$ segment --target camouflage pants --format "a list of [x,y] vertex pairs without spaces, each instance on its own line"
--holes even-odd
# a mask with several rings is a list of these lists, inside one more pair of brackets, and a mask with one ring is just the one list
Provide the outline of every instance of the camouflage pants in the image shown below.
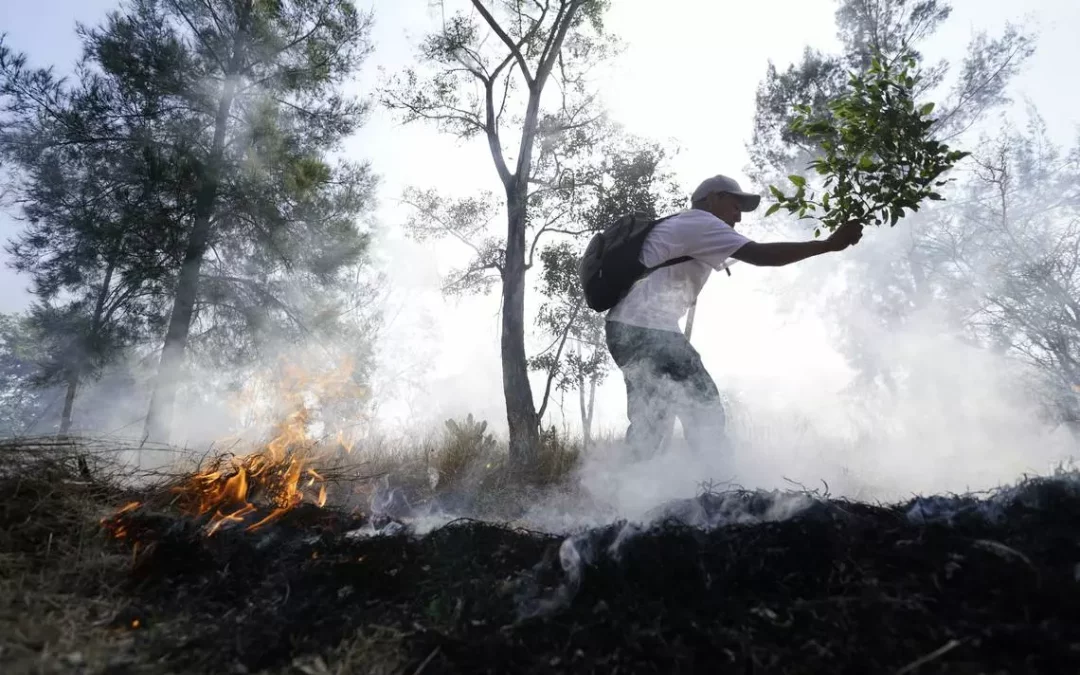
[[627,414],[630,422],[625,439],[638,457],[649,457],[659,450],[672,431],[675,417],[681,422],[687,442],[698,453],[726,448],[726,417],[717,386],[705,368],[698,353],[682,333],[650,329],[609,321],[606,325],[606,341],[613,359],[622,371],[627,393]]

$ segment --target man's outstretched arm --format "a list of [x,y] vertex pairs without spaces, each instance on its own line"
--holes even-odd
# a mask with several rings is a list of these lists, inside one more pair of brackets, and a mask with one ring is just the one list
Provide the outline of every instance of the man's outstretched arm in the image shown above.
[[827,239],[802,242],[747,242],[730,256],[735,259],[756,266],[784,266],[826,253],[840,251],[856,243],[861,239],[863,226],[856,222],[850,222],[836,229]]

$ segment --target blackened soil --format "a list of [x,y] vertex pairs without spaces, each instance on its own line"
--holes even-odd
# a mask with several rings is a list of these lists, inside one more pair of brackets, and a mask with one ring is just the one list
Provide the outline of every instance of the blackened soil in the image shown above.
[[[137,632],[140,646],[173,671],[248,672],[285,667],[301,656],[324,653],[363,631],[394,634],[401,665],[392,672],[455,673],[971,673],[1080,673],[1080,485],[1075,476],[1029,482],[989,502],[954,500],[928,511],[914,503],[886,507],[819,500],[788,518],[706,528],[690,527],[672,517],[644,530],[621,523],[568,538],[467,520],[456,521],[427,534],[348,534],[370,523],[328,510],[300,509],[262,531],[222,530],[209,537],[192,522],[134,511],[125,515],[128,535],[116,545],[139,544],[126,592],[132,600],[122,619],[151,629]],[[731,512],[733,500],[745,498],[750,512],[784,494],[703,495],[695,506],[708,515]],[[170,631],[151,630],[156,621],[168,622]]]

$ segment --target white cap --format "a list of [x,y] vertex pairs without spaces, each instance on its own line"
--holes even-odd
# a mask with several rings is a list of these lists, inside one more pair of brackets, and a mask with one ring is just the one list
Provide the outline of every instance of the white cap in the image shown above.
[[718,193],[724,193],[736,196],[741,210],[747,212],[755,210],[760,203],[760,195],[744,192],[736,180],[722,175],[716,175],[705,180],[696,188],[692,195],[692,203],[706,198],[709,194]]

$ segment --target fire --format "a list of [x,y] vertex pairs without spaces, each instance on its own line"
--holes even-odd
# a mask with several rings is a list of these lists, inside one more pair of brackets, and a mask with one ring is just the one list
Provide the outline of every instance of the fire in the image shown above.
[[[312,466],[315,441],[309,438],[306,430],[308,419],[304,410],[289,415],[279,428],[276,436],[259,451],[248,455],[229,459],[219,458],[206,468],[171,490],[179,496],[178,503],[183,512],[198,516],[211,514],[206,533],[210,536],[227,525],[245,525],[245,530],[252,531],[265,526],[306,501],[321,507],[326,503],[326,481]],[[259,518],[251,517],[261,511],[257,503],[271,510]]]
[[119,508],[111,517],[102,518],[100,522],[105,529],[110,532],[113,537],[117,539],[126,539],[129,533],[128,529],[119,516],[134,510],[143,505],[138,501],[132,501]]
[[[284,401],[291,411],[275,426],[273,438],[249,455],[215,457],[194,473],[168,489],[174,496],[171,503],[186,515],[207,518],[206,532],[209,537],[226,527],[242,527],[248,531],[257,530],[277,520],[294,508],[306,502],[321,508],[327,504],[326,478],[314,467],[319,439],[312,434],[312,400],[324,402],[328,399],[361,396],[352,380],[351,363],[344,368],[335,368],[326,376],[314,378],[298,367],[287,365],[279,371],[282,386],[276,398],[278,402]],[[124,537],[128,532],[115,517],[139,507],[140,503],[132,502],[114,514],[113,536]],[[348,452],[353,448],[340,430],[336,435],[338,443]]]
[[137,501],[132,501],[122,507],[118,510],[116,515],[122,514],[135,509],[141,506],[141,502]]

